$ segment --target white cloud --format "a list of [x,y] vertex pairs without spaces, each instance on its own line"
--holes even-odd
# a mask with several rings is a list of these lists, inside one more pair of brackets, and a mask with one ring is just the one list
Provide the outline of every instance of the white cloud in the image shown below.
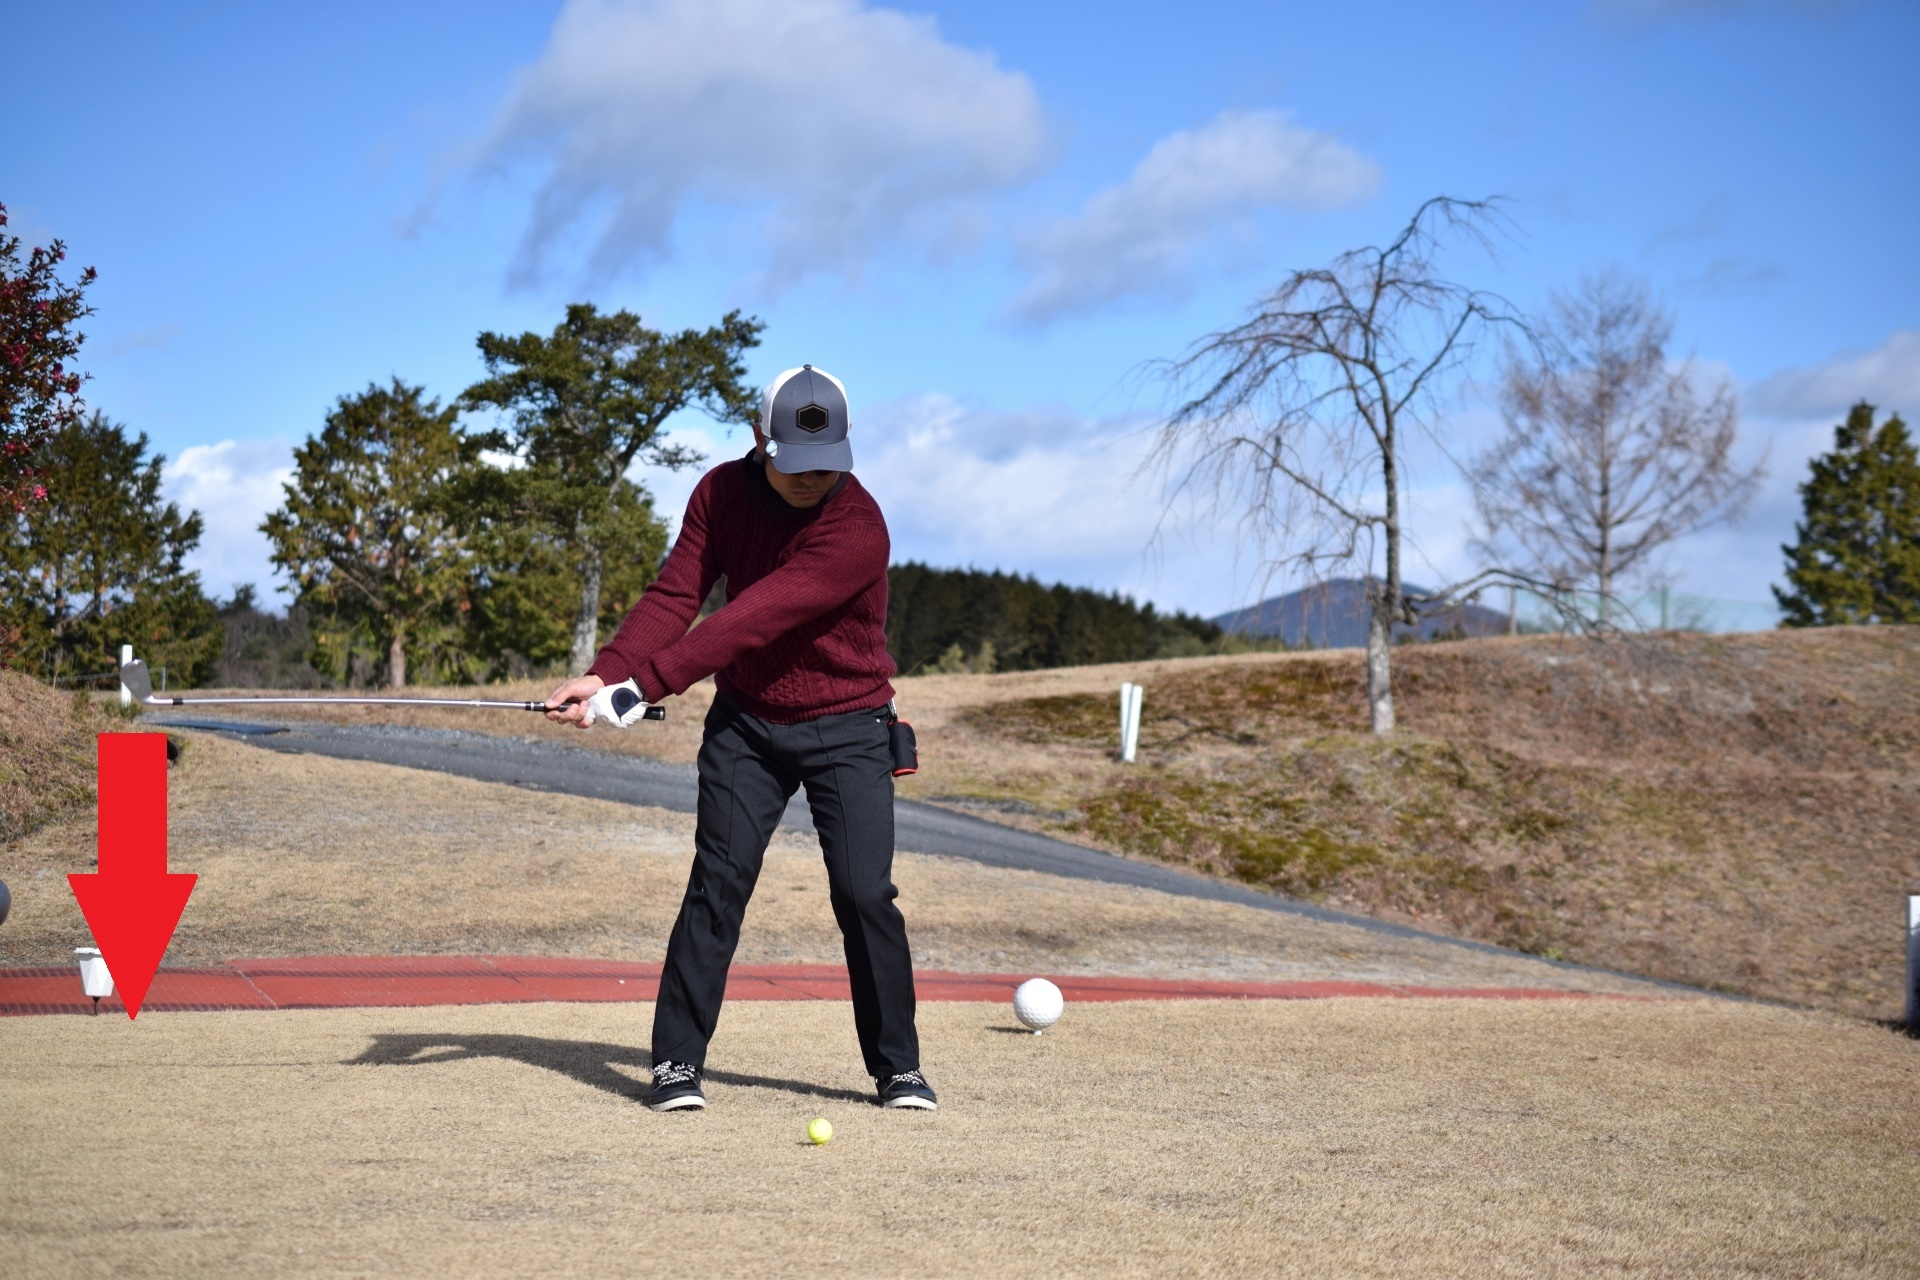
[[862,481],[884,496],[897,541],[953,564],[1012,565],[1039,555],[1055,560],[1108,557],[1117,552],[1137,554],[1151,534],[1152,519],[1140,519],[1144,496],[1127,478],[1138,451],[1116,423],[1113,439],[1099,440],[1099,428],[1064,410],[1039,409],[1005,414],[968,408],[948,395],[928,394],[879,406],[867,416],[872,425],[854,436]]
[[1025,76],[999,68],[992,55],[947,43],[932,20],[842,0],[568,0],[540,59],[521,72],[469,168],[502,168],[529,161],[546,170],[513,271],[516,284],[539,279],[559,242],[583,223],[599,223],[587,270],[602,276],[666,256],[676,221],[691,201],[751,210],[765,219],[771,283],[784,284],[816,270],[857,273],[878,246],[906,238],[935,245],[962,233],[974,199],[1031,175],[1047,147],[1038,96]]
[[1747,405],[1756,414],[1781,419],[1840,418],[1850,406],[1862,399],[1909,417],[1920,417],[1920,330],[1897,330],[1873,350],[1842,352],[1819,364],[1779,371],[1753,386],[1747,394]]
[[200,547],[188,558],[187,567],[200,572],[203,585],[210,595],[227,596],[238,583],[255,583],[264,602],[271,599],[275,571],[270,563],[268,542],[258,528],[265,515],[283,502],[282,484],[294,476],[290,445],[280,440],[226,440],[215,444],[189,446],[163,468],[165,497],[184,510],[199,510],[205,525]]
[[889,521],[895,563],[915,560],[941,567],[996,569],[1107,591],[1119,591],[1161,607],[1211,615],[1250,601],[1259,592],[1258,566],[1242,556],[1234,518],[1215,519],[1181,499],[1163,526],[1167,490],[1159,474],[1140,469],[1151,441],[1141,422],[1115,418],[1088,419],[1057,405],[1002,411],[968,405],[946,394],[928,393],[880,404],[861,414],[855,429],[856,473],[878,499]]
[[1029,234],[1021,250],[1032,277],[1011,306],[1016,317],[1038,323],[1128,297],[1178,292],[1210,234],[1225,222],[1263,208],[1321,209],[1349,203],[1373,193],[1380,180],[1379,166],[1329,134],[1307,129],[1278,111],[1227,111],[1203,127],[1177,132],[1156,143],[1127,179],[1092,196],[1079,212]]

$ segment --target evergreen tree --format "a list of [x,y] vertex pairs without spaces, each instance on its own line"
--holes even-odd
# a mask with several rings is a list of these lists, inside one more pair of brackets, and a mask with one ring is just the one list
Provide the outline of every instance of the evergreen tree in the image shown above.
[[260,526],[272,545],[271,560],[297,584],[296,603],[308,608],[315,633],[316,665],[356,684],[364,670],[383,668],[387,685],[405,687],[411,670],[442,680],[469,676],[470,662],[461,644],[467,598],[469,558],[448,504],[448,483],[477,450],[455,428],[457,413],[396,378],[389,388],[371,384],[364,393],[343,397],[327,416],[322,431],[295,450],[296,476],[284,485],[285,503]]
[[96,411],[90,418],[62,421],[31,456],[31,467],[46,496],[5,514],[12,527],[0,547],[0,628],[12,635],[16,661],[55,677],[99,674],[117,668],[119,645],[130,643],[151,667],[167,667],[174,684],[198,684],[210,675],[221,648],[214,603],[204,596],[197,574],[183,569],[183,558],[199,543],[203,523],[198,512],[184,514],[160,497],[164,457],[147,455],[148,437],[127,438],[125,428]]
[[1797,545],[1784,546],[1790,590],[1773,589],[1789,627],[1873,623],[1920,623],[1920,457],[1903,421],[1896,413],[1875,428],[1873,407],[1863,401],[1852,408],[1846,421],[1837,428],[1834,451],[1813,460],[1809,479],[1800,486],[1805,519],[1796,525]]
[[527,332],[515,338],[483,331],[477,342],[489,376],[462,394],[463,408],[497,408],[511,415],[512,430],[486,439],[487,448],[511,450],[523,465],[497,477],[500,499],[520,513],[519,524],[537,530],[559,550],[574,579],[569,671],[580,675],[592,661],[605,621],[602,598],[623,546],[631,542],[635,510],[627,473],[637,460],[677,469],[701,460],[660,438],[668,417],[694,406],[721,422],[746,423],[755,415],[755,395],[745,384],[744,352],[757,344],[763,324],[732,311],[717,326],[670,335],[644,327],[639,316],[624,310],[602,315],[592,304],[573,304],[550,336]]

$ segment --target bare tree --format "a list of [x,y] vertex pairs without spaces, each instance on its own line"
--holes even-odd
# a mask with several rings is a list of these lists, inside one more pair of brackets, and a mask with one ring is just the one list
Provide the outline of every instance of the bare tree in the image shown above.
[[1452,599],[1496,573],[1417,598],[1404,590],[1401,577],[1407,449],[1416,430],[1437,440],[1434,417],[1446,390],[1491,326],[1526,327],[1502,298],[1452,282],[1439,272],[1440,251],[1456,239],[1491,253],[1506,224],[1493,203],[1439,197],[1425,202],[1393,242],[1343,253],[1325,268],[1296,271],[1258,303],[1246,323],[1203,338],[1180,360],[1161,367],[1179,403],[1160,431],[1154,458],[1180,475],[1178,489],[1209,488],[1217,502],[1239,504],[1269,576],[1289,569],[1313,577],[1331,563],[1359,562],[1369,583],[1368,694],[1372,731],[1387,734],[1395,726],[1389,649],[1395,622],[1416,623],[1415,605]]
[[1619,583],[1652,570],[1658,549],[1687,534],[1741,514],[1765,474],[1761,464],[1742,470],[1734,458],[1739,416],[1734,391],[1723,379],[1702,403],[1692,362],[1672,366],[1666,356],[1674,322],[1641,281],[1612,270],[1586,277],[1572,294],[1557,294],[1533,344],[1508,353],[1500,393],[1507,433],[1494,447],[1476,457],[1470,469],[1486,550],[1514,544],[1537,573],[1565,591],[1594,590],[1601,625],[1610,622]]

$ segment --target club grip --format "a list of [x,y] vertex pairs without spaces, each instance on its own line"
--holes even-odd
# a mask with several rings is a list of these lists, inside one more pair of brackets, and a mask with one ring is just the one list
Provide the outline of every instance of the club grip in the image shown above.
[[648,720],[663,721],[667,718],[666,707],[659,705],[649,705],[644,712],[642,718]]

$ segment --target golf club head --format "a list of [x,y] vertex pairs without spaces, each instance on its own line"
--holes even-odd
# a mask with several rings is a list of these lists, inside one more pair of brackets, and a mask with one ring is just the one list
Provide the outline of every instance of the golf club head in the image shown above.
[[129,690],[134,701],[141,704],[149,704],[153,694],[150,676],[143,661],[136,658],[121,666],[119,673],[120,682]]

